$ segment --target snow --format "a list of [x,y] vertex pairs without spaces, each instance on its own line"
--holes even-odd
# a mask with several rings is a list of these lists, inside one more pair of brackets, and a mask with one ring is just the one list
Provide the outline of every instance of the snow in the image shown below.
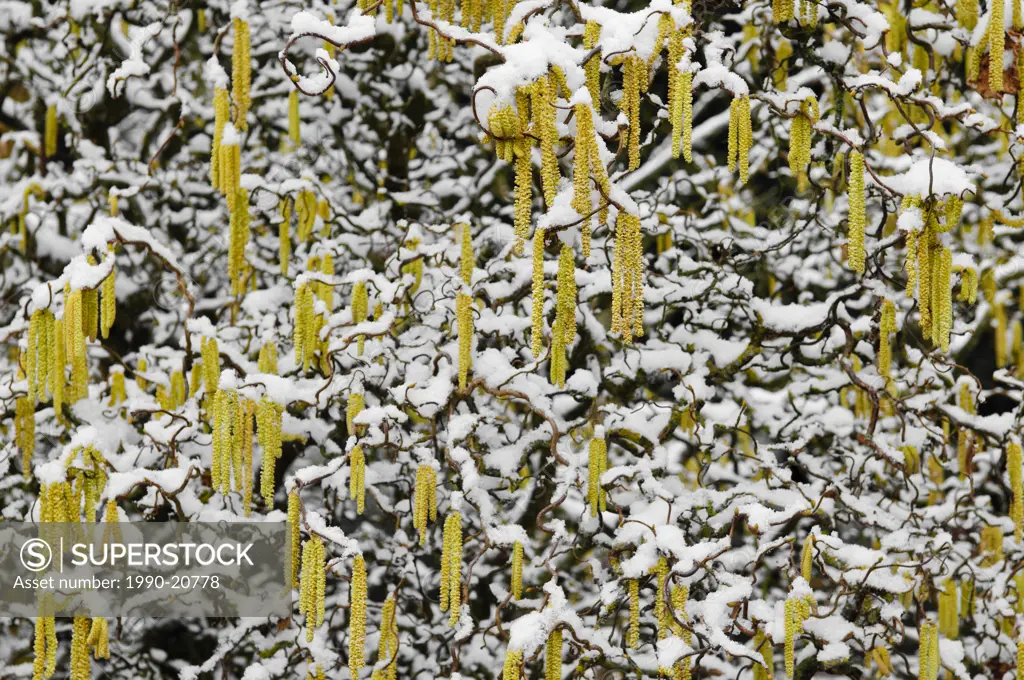
[[346,558],[362,552],[357,541],[348,538],[342,530],[336,527],[329,526],[321,515],[314,511],[307,511],[304,519],[310,530],[314,533],[327,541],[343,548],[341,558]]
[[120,66],[109,75],[106,82],[106,86],[112,97],[116,98],[124,92],[124,82],[130,78],[143,76],[150,73],[150,66],[146,61],[144,50],[145,45],[160,32],[163,22],[155,22],[143,27],[130,29],[131,33],[130,52],[129,57],[122,62]]
[[292,38],[308,35],[317,35],[322,37],[326,40],[340,46],[368,39],[375,34],[375,19],[371,16],[363,15],[360,9],[352,9],[345,25],[341,26],[334,26],[331,22],[318,18],[310,12],[300,11],[294,14],[291,21]]
[[[273,505],[259,498],[264,431],[254,435],[252,521],[284,521],[285,493],[299,493],[301,536],[320,535],[328,545],[327,625],[307,641],[296,620],[225,621],[199,656],[186,663],[169,651],[137,650],[141,662],[166,661],[185,680],[207,678],[222,665],[246,680],[339,670],[347,658],[348,559],[362,552],[368,564],[367,664],[377,663],[383,601],[436,598],[443,517],[457,509],[463,520],[462,578],[467,596],[450,628],[434,606],[398,608],[400,674],[436,666],[436,640],[456,646],[462,679],[498,669],[509,648],[538,664],[551,631],[564,628],[571,662],[652,677],[687,655],[700,655],[701,674],[725,678],[750,675],[755,631],[773,636],[779,673],[786,598],[809,597],[816,604],[796,645],[797,661],[817,660],[824,675],[865,663],[864,652],[916,621],[904,597],[968,573],[979,587],[978,614],[960,640],[939,642],[946,672],[963,680],[986,668],[1012,668],[1014,641],[984,620],[1015,615],[1012,570],[1021,555],[1007,507],[1006,444],[1020,438],[1022,382],[1013,363],[990,371],[995,311],[986,299],[954,302],[950,352],[920,337],[921,302],[905,293],[907,234],[924,230],[923,208],[900,209],[902,197],[965,198],[963,218],[937,239],[952,252],[953,270],[995,274],[1010,347],[1017,327],[1021,198],[1015,191],[1024,128],[1011,129],[1012,104],[933,84],[962,81],[962,41],[977,40],[939,9],[912,8],[907,19],[938,58],[926,69],[913,52],[882,49],[889,22],[872,4],[837,0],[815,32],[791,22],[784,32],[798,50],[784,89],[766,71],[781,35],[739,29],[770,19],[765,5],[738,5],[697,25],[682,4],[657,0],[629,11],[592,3],[552,11],[542,0],[512,6],[504,28],[523,28],[514,44],[498,44],[489,20],[477,32],[443,20],[420,2],[389,24],[382,12],[229,0],[197,31],[195,6],[168,17],[102,0],[74,0],[36,15],[9,2],[0,25],[32,36],[13,54],[5,116],[34,124],[0,135],[3,231],[0,337],[4,337],[0,477],[4,522],[39,517],[38,485],[79,475],[81,446],[96,446],[108,466],[102,500],[115,499],[124,521],[181,512],[189,520],[242,521],[240,492],[213,490],[210,397],[192,378],[216,368],[220,388],[282,406],[283,456],[276,463]],[[557,302],[555,243],[544,256],[541,353],[530,351],[532,261],[513,252],[515,169],[495,158],[476,121],[557,67],[567,83],[555,100],[559,179],[553,201],[534,188],[528,231],[543,229],[574,250],[577,324],[564,388],[551,384],[551,337]],[[119,310],[111,337],[87,341],[87,393],[57,412],[44,393],[29,415],[37,443],[24,478],[18,441],[29,380],[19,377],[32,311],[47,308],[63,321],[64,289],[93,290],[115,271]],[[247,131],[226,124],[221,143],[244,145],[241,185],[253,194],[245,265],[252,289],[234,292],[227,275],[231,234],[227,207],[209,177],[213,89],[230,87],[231,17],[252,23],[253,106]],[[583,258],[581,216],[573,207],[575,106],[596,106],[597,157],[609,166],[611,207],[606,224],[591,218],[591,254]],[[630,340],[610,330],[619,210],[642,217],[643,335]],[[860,149],[868,165],[868,271],[850,269],[847,183],[829,156]],[[618,127],[629,120],[618,108],[624,56],[648,61],[650,90],[641,97],[640,167],[630,170]],[[688,585],[692,643],[653,632],[654,569],[665,558],[671,583]],[[693,159],[674,159],[664,78],[667,67],[693,73]],[[806,192],[798,192],[786,161],[790,116],[812,94],[820,99]],[[331,289],[332,302],[317,299],[321,344],[310,367],[294,357],[295,291],[302,283]],[[755,135],[746,185],[723,163],[731,99],[749,94]],[[331,220],[316,216],[310,240],[297,239],[292,201],[291,259],[280,265],[283,209],[305,189],[327,202]],[[878,310],[882,298],[898,306],[890,401],[880,397]],[[426,526],[423,546],[412,522],[415,474],[422,465],[435,471],[439,518]],[[459,292],[475,297],[467,388],[458,388],[460,348],[455,299]],[[590,514],[590,444],[599,438],[607,444],[607,511]],[[601,102],[587,89],[582,40],[586,20],[600,25]],[[287,99],[296,86],[312,93],[334,83],[332,96],[300,96],[303,147],[275,144],[287,131]],[[113,120],[72,110],[90,83],[119,98]],[[629,578],[640,581],[641,644],[624,648]],[[983,524],[1003,531],[1004,562],[983,567],[976,543]],[[428,22],[459,40],[451,62],[427,62]],[[367,508],[359,514],[350,493],[353,447],[366,452]],[[41,159],[42,110],[58,106],[60,154]],[[162,413],[155,392],[194,367],[185,401]],[[524,596],[510,604],[509,560],[515,542],[525,548]],[[666,15],[687,32],[677,64],[670,64],[659,25]],[[870,622],[847,620],[858,587],[882,595]],[[459,281],[459,222],[472,229],[472,286]],[[1002,412],[967,413],[957,397],[964,384],[979,404],[998,394],[1011,404]],[[0,657],[21,660],[32,639],[18,631],[0,638]],[[350,296],[359,281],[371,290],[369,319],[354,324]],[[797,576],[800,550],[813,534],[816,559],[809,582]],[[276,60],[287,38],[309,76]],[[218,366],[205,366],[199,347],[213,337],[219,344]],[[257,359],[268,344],[278,352],[274,373],[261,371]],[[358,392],[367,405],[348,427],[346,400]],[[95,28],[110,25],[106,40],[120,53],[110,64]],[[194,305],[161,299],[181,282]],[[955,452],[975,432],[968,472]],[[336,272],[323,275],[312,265],[329,252]],[[918,472],[904,465],[908,445],[922,456]],[[125,401],[110,398],[117,375],[124,377]],[[836,117],[837,87],[847,90],[845,115]],[[979,224],[992,219],[993,239],[979,239]],[[108,217],[110,196],[120,197],[121,217]],[[535,143],[530,160],[536,174],[543,154]],[[924,107],[941,123],[924,130]]]
[[943,158],[936,157],[929,159],[920,159],[915,161],[906,172],[884,178],[885,184],[902,195],[914,195],[922,197],[948,195],[962,196],[967,193],[976,191],[976,187],[964,170],[954,163]]
[[845,64],[849,58],[850,54],[850,48],[839,41],[826,41],[817,51],[820,58],[827,62],[839,65]]
[[207,61],[204,70],[204,79],[215,88],[223,89],[227,89],[229,85],[229,80],[226,72],[219,62],[215,55]]
[[824,323],[834,305],[831,301],[811,304],[777,304],[761,299],[755,299],[750,302],[754,310],[759,316],[763,324],[767,327],[777,331],[791,333],[801,331],[818,326]]
[[82,247],[87,250],[105,250],[108,243],[119,241],[134,245],[140,245],[150,250],[165,262],[169,266],[174,269],[181,269],[176,257],[167,246],[159,242],[148,229],[129,224],[123,218],[103,216],[98,218],[86,228],[81,237]]

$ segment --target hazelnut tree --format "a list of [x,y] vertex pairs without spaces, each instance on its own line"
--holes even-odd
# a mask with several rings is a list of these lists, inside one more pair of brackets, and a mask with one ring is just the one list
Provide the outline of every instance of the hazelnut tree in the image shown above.
[[1021,0],[873,3],[850,0],[698,1],[402,0],[12,2],[0,11],[0,220],[0,470],[0,511],[7,521],[288,521],[287,577],[295,587],[293,616],[232,619],[0,618],[0,677],[52,678],[477,678],[738,677],[1016,677],[1024,657],[1024,488],[1021,447],[1024,172],[1024,112],[1018,92],[1024,52]]

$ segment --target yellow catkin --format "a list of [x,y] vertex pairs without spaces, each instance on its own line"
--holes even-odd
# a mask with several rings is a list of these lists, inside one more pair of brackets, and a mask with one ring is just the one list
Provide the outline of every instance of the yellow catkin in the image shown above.
[[960,292],[957,299],[972,305],[976,303],[978,288],[978,275],[976,269],[968,267],[961,270],[961,285]]
[[347,430],[350,436],[359,434],[362,426],[358,425],[354,422],[356,417],[360,414],[365,407],[365,396],[362,392],[356,391],[351,391],[347,399],[346,418],[346,424]]
[[801,577],[810,583],[812,573],[814,554],[813,548],[815,539],[813,534],[810,534],[804,542],[801,554]]
[[[692,645],[692,632],[688,624],[690,620],[687,611],[687,604],[689,592],[688,585],[677,584],[672,587],[669,599],[672,612],[666,611],[665,619],[671,634],[682,638],[687,645]],[[692,658],[688,656],[677,661],[673,668],[672,677],[676,680],[690,680],[692,675],[691,669]],[[667,563],[664,568],[667,575]],[[686,626],[679,624],[680,620]]]
[[1013,439],[1007,446],[1006,462],[1011,491],[1013,498],[1010,510],[1011,517],[1014,522],[1016,543],[1020,543],[1024,534],[1024,474],[1021,444]]
[[[456,311],[458,335],[459,357],[459,384],[461,390],[466,388],[472,360],[471,353],[473,334],[472,298],[470,294],[460,291],[457,295],[456,302]],[[463,285],[463,291],[468,291],[471,284],[474,265],[474,257],[472,245],[472,236],[470,226],[466,223],[462,228],[462,242],[460,264],[460,274]]]
[[551,631],[546,642],[545,657],[545,680],[562,680],[562,665],[563,635],[560,628],[556,628],[555,630]]
[[786,678],[793,678],[794,673],[795,653],[794,655],[796,630],[795,619],[795,601],[792,598],[785,600],[784,627],[785,636],[784,643],[784,654],[785,672]]
[[607,446],[604,436],[603,428],[597,427],[589,446],[588,483],[588,501],[591,517],[597,517],[599,512],[604,512],[606,508],[606,493],[600,483],[601,477],[607,469]]
[[115,275],[116,269],[112,269],[110,274],[105,278],[101,284],[101,309],[100,328],[102,338],[107,339],[116,317],[116,292],[115,294],[116,282]]
[[171,377],[171,384],[170,395],[173,408],[178,408],[184,404],[186,400],[186,392],[184,376],[181,371],[173,371]]
[[1006,33],[1005,28],[1004,0],[992,0],[990,4],[990,19],[987,33],[990,59],[989,64],[989,75],[988,86],[994,93],[1001,94],[1004,88],[1004,75],[1002,67]]
[[1002,301],[996,301],[992,307],[992,315],[994,323],[994,350],[996,366],[1006,366],[1009,362],[1009,355],[1007,341],[1007,316],[1005,306]]
[[938,594],[939,633],[948,639],[957,639],[959,632],[959,623],[958,606],[959,600],[956,583],[947,578]]
[[295,361],[304,370],[308,370],[312,360],[316,339],[314,333],[313,295],[310,284],[302,283],[297,287],[294,308],[295,317],[293,331],[293,342],[295,353]]
[[780,91],[785,91],[787,86],[788,72],[792,63],[791,57],[793,52],[791,41],[782,38],[775,50],[775,69],[773,73],[773,77],[775,88]]
[[362,554],[357,554],[353,560],[353,564],[350,588],[349,650],[349,668],[352,679],[359,678],[359,672],[365,665],[365,647],[367,596],[367,586],[366,565]]
[[251,495],[251,487],[247,488],[246,480],[251,477],[251,451],[253,430],[251,401],[236,393],[235,398],[236,402],[232,430],[232,491],[241,492],[243,497],[243,512],[246,517],[249,513],[249,504],[250,500],[246,498],[248,490]]
[[543,308],[544,286],[543,261],[544,251],[545,231],[539,227],[535,231],[533,242],[532,308],[531,341],[531,351],[535,359],[540,356],[543,346]]
[[[99,332],[98,319],[100,310],[99,299],[99,290],[95,289],[83,289],[82,294],[82,314],[83,332],[88,341],[92,342],[96,340]],[[96,266],[96,259],[90,254],[87,259],[88,264],[92,266]]]
[[35,408],[29,399],[22,397],[15,400],[15,441],[21,455],[23,474],[28,478],[31,474],[31,463],[35,449]]
[[253,417],[256,411],[256,403],[251,399],[243,399],[239,409],[242,419],[242,457],[236,468],[236,476],[239,480],[239,485],[236,490],[242,493],[242,514],[247,517],[252,511],[253,483]]
[[1022,327],[1021,321],[1018,320],[1013,323],[1012,336],[1011,355],[1014,366],[1014,372],[1017,377],[1024,377],[1024,327]]
[[651,568],[651,572],[656,578],[656,586],[654,598],[654,616],[657,626],[657,636],[659,640],[666,638],[673,633],[673,621],[666,597],[666,586],[669,573],[669,566],[667,560],[661,556],[655,566]]
[[465,390],[468,383],[468,377],[472,362],[473,320],[472,296],[459,292],[456,298],[456,308],[458,343],[458,366],[459,388]]
[[894,674],[895,670],[892,665],[890,654],[886,648],[881,645],[866,653],[865,658],[865,664],[867,665],[872,663],[878,666],[878,672],[876,677],[881,678],[887,677]]
[[52,676],[55,670],[56,662],[56,652],[57,642],[55,633],[53,616],[37,616],[35,620],[35,625],[33,675],[33,680],[43,680]]
[[43,390],[38,384],[38,366],[41,362],[38,356],[39,345],[43,312],[39,309],[31,314],[26,335],[26,351],[23,356],[25,368],[25,377],[27,381],[27,399],[34,405],[39,399],[37,394]]
[[201,361],[195,361],[192,365],[189,381],[190,397],[195,397],[203,388],[203,366]]
[[413,523],[419,534],[420,545],[424,545],[426,541],[426,534],[427,522],[436,520],[437,509],[436,490],[436,472],[430,464],[421,464],[418,468],[414,490],[413,511]]
[[864,160],[862,154],[858,151],[851,151],[850,156],[850,173],[848,189],[849,198],[848,257],[850,266],[855,272],[863,273],[865,269],[865,248],[864,243],[866,220],[865,189],[864,178]]
[[33,312],[29,327],[29,333],[25,363],[28,374],[30,398],[36,401],[46,401],[48,394],[52,394],[50,383],[50,369],[53,362],[53,350],[50,345],[53,341],[53,313],[49,309]]
[[[276,461],[282,456],[282,429],[283,407],[264,397],[255,407],[255,416],[257,431],[257,440],[262,450],[260,489],[262,498],[268,508],[272,507],[275,484],[275,469]],[[251,472],[247,470],[246,477],[251,476]]]
[[56,154],[58,142],[58,121],[56,105],[51,105],[47,107],[45,118],[44,140],[45,146],[44,153],[47,158],[51,158]]
[[103,522],[111,526],[104,527],[104,540],[110,540],[114,542],[121,542],[122,538],[122,534],[118,524],[120,521],[117,503],[113,500],[108,500],[105,506]]
[[502,676],[502,680],[520,680],[522,667],[522,656],[523,654],[521,650],[509,648],[506,653]]
[[978,0],[957,0],[955,7],[956,18],[960,25],[970,30],[974,29],[977,23],[979,5]]
[[892,301],[884,298],[882,305],[879,329],[878,368],[878,372],[885,379],[887,387],[891,380],[891,373],[892,351],[889,337],[896,331],[895,320],[895,307]]
[[237,399],[231,390],[219,390],[212,399],[213,407],[211,480],[212,488],[226,494],[230,490],[231,467],[233,444],[233,427],[235,419],[235,408]]
[[73,616],[71,649],[70,654],[70,680],[89,680],[91,676],[91,659],[88,640],[91,627],[91,618],[86,616]]
[[262,373],[278,375],[278,354],[276,346],[273,341],[268,341],[261,346],[258,358],[258,370]]
[[[515,188],[514,207],[514,231],[520,243],[525,240],[528,233],[531,217],[532,187],[532,170],[530,145],[525,137],[520,136],[515,140],[514,147]],[[521,250],[521,246],[517,246],[517,252]]]
[[64,345],[71,368],[71,378],[66,395],[67,401],[72,404],[86,396],[88,371],[83,316],[83,299],[81,290],[71,291],[69,285],[65,284],[64,331]]
[[935,235],[929,220],[921,234],[917,240],[918,292],[920,323],[922,334],[926,339],[930,339],[932,328],[932,291],[934,258],[933,257]]
[[232,295],[244,294],[246,290],[244,277],[247,267],[245,256],[245,248],[249,241],[250,229],[250,217],[248,209],[249,197],[248,190],[239,187],[235,195],[234,207],[231,213],[229,231],[229,250],[228,275],[231,282],[231,291]]
[[560,253],[557,281],[556,316],[561,321],[566,343],[570,343],[575,340],[577,329],[576,313],[577,295],[574,254],[572,248],[568,244],[563,244]]
[[349,488],[350,498],[356,501],[358,514],[363,514],[365,507],[365,454],[361,445],[356,445],[351,451],[349,460],[350,466],[350,484]]
[[45,402],[52,395],[51,380],[51,372],[53,361],[53,347],[55,328],[55,319],[53,313],[45,309],[41,314],[38,327],[38,335],[34,344],[36,358],[35,377],[36,388],[35,393],[37,400]]
[[251,106],[251,65],[250,30],[248,22],[236,17],[233,21],[234,35],[235,40],[232,55],[232,96],[235,106],[235,115],[234,124],[242,131],[247,130],[247,114]]
[[772,4],[773,14],[773,18],[776,23],[786,23],[794,18],[795,3],[794,0],[773,0]]
[[[216,338],[204,338],[201,347],[201,355],[203,371],[203,382],[207,395],[213,395],[217,392],[220,376],[219,346]],[[140,359],[140,370],[146,370],[141,364]]]
[[919,680],[937,680],[940,663],[938,645],[938,633],[935,623],[931,621],[923,621],[919,628]]
[[796,597],[789,597],[785,603],[785,637],[784,644],[786,677],[792,679],[794,675],[795,665],[795,639],[802,629],[800,599]]
[[[970,462],[968,458],[969,448],[973,439],[973,431],[966,428],[961,428],[958,433],[958,448],[957,457],[961,478],[966,478],[970,473]],[[967,382],[962,382],[958,396],[958,406],[971,416],[976,414],[973,397]]]
[[[584,65],[586,76],[586,85],[592,101],[596,107],[600,101],[601,92],[600,81],[601,51],[597,51]],[[584,31],[583,45],[586,50],[593,51],[597,44],[600,37],[601,27],[596,21],[591,20],[586,23]]]
[[816,3],[811,0],[801,0],[799,5],[800,9],[800,13],[799,20],[801,24],[813,28],[817,27],[818,21],[818,7]]
[[231,122],[225,124],[219,151],[219,162],[218,171],[220,192],[226,197],[229,211],[233,211],[240,186],[241,167],[240,136]]
[[740,171],[739,184],[744,185],[748,179],[749,167],[749,154],[752,144],[752,132],[750,118],[749,94],[734,97],[730,105],[730,115],[728,137],[728,167],[730,172]]
[[396,619],[396,599],[394,594],[389,594],[383,606],[378,647],[378,664],[387,663],[384,669],[378,669],[373,672],[372,680],[397,680],[397,654],[399,646],[398,630]]
[[583,238],[583,254],[585,258],[589,256],[590,245],[591,181],[591,147],[596,151],[596,141],[594,133],[591,107],[584,103],[574,105],[574,112],[577,128],[574,153],[573,182],[574,191],[571,207],[584,218],[581,226]]
[[575,267],[572,249],[567,245],[563,244],[559,260],[556,301],[556,319],[552,329],[552,338],[550,354],[550,380],[553,385],[564,387],[566,378],[567,364],[566,350],[568,345],[574,340],[576,332],[576,300]]
[[295,200],[295,206],[297,221],[297,237],[300,242],[306,242],[311,238],[318,213],[318,206],[315,192],[309,189],[301,190]]
[[619,213],[616,224],[616,235],[612,267],[612,309],[611,332],[621,334],[624,343],[631,344],[634,336],[643,335],[643,306],[644,266],[640,217],[626,213]]
[[88,646],[93,650],[94,659],[110,659],[108,623],[105,617],[94,617],[91,621],[87,641]]
[[[683,94],[682,81],[683,71],[679,69],[679,64],[685,53],[683,43],[685,36],[685,30],[676,29],[673,22],[668,38],[668,63],[667,67],[668,89],[668,111],[672,129],[672,158],[679,158],[682,150],[683,134]],[[672,21],[669,15],[662,15],[671,23]]]
[[950,249],[941,247],[937,255],[937,261],[934,267],[934,276],[933,289],[935,305],[932,311],[934,323],[933,341],[944,352],[949,352],[949,342],[952,325],[952,282],[951,278],[952,260],[952,254]]
[[456,510],[450,512],[445,522],[443,540],[441,572],[440,605],[442,611],[450,611],[449,626],[454,626],[460,617],[461,597],[462,535],[462,521],[460,512]]
[[766,636],[763,630],[759,630],[754,638],[754,651],[760,654],[764,664],[754,664],[753,669],[754,680],[771,680],[774,676],[774,669],[773,650],[771,639]]
[[281,200],[279,209],[281,218],[278,228],[279,250],[279,266],[282,277],[288,275],[291,253],[290,229],[292,200],[287,197]]
[[533,134],[540,139],[541,161],[541,184],[545,203],[548,207],[552,206],[557,193],[560,174],[555,149],[557,139],[554,85],[550,83],[548,77],[542,77],[533,83],[531,91],[531,110],[533,118]]
[[639,579],[633,578],[627,581],[629,605],[629,621],[628,628],[626,632],[625,647],[631,649],[636,649],[639,645]]
[[212,186],[218,189],[222,186],[221,170],[220,166],[221,156],[221,142],[225,125],[230,117],[230,104],[228,90],[217,87],[214,94],[214,132],[211,149],[210,177]]
[[979,552],[982,557],[981,566],[988,567],[1003,561],[1003,532],[1001,527],[996,525],[982,527],[980,534],[979,547]]
[[[359,281],[353,287],[351,305],[353,323],[358,324],[366,321],[368,314],[368,293],[365,281]],[[359,335],[357,342],[357,352],[361,356],[364,350],[365,336]]]
[[[323,302],[328,314],[333,313],[334,303],[334,288],[330,284],[322,282],[316,282],[314,290],[317,299]],[[333,277],[335,274],[335,269],[333,257],[331,253],[326,253],[320,258],[319,265],[315,269],[327,277]]]
[[287,520],[289,539],[289,548],[288,557],[285,563],[285,581],[289,588],[297,586],[299,570],[300,544],[301,501],[297,490],[293,490],[288,493]]
[[[144,375],[148,369],[148,364],[145,357],[140,357],[137,361],[135,375],[135,381],[138,388],[144,391],[148,386],[148,382]],[[60,334],[59,338],[63,338],[63,334]],[[205,350],[205,339],[204,341],[203,347]],[[219,377],[219,370],[218,372],[218,379]]]
[[801,103],[799,112],[794,118],[791,124],[789,155],[789,166],[793,175],[797,178],[799,191],[805,191],[807,183],[807,170],[811,160],[812,135],[814,125],[818,122],[819,110],[817,99],[813,95]]
[[679,75],[679,87],[681,95],[682,119],[682,153],[683,157],[686,162],[692,162],[692,151],[693,93],[693,71],[685,71]]
[[640,104],[641,94],[647,90],[648,82],[648,74],[646,63],[638,55],[631,55],[626,57],[623,63],[623,94],[618,107],[628,121],[627,137],[625,142],[628,152],[628,169],[632,171],[638,168],[640,163]]
[[513,545],[512,551],[511,572],[511,595],[514,600],[519,600],[522,596],[523,586],[522,579],[524,552],[522,544],[517,540]]
[[305,617],[307,642],[312,642],[315,629],[323,623],[325,580],[326,576],[325,563],[325,550],[321,537],[313,536],[303,544],[300,584],[299,613]]

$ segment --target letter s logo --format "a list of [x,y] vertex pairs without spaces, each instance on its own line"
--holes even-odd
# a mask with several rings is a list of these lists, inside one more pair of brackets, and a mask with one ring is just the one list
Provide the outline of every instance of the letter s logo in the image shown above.
[[49,566],[52,560],[52,552],[48,543],[41,539],[35,538],[27,541],[21,546],[20,556],[23,566],[30,571],[37,572],[44,570]]

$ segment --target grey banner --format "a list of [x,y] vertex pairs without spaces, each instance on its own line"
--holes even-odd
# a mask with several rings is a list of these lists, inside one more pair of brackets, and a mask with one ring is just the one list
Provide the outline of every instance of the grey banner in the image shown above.
[[162,522],[43,524],[1,522],[0,527],[0,616],[118,616],[183,617],[288,616],[292,608],[292,591],[285,582],[285,571],[290,559],[287,523],[188,523]]

